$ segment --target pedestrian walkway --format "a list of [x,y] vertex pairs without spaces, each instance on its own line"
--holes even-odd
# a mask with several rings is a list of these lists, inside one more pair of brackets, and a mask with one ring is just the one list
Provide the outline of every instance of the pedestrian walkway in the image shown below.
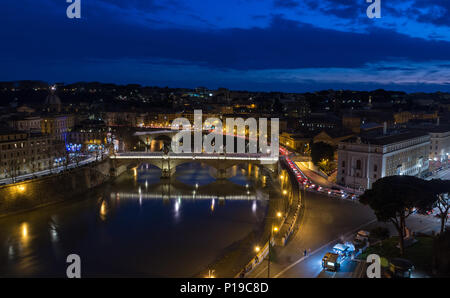
[[0,179],[0,185],[5,185],[20,182],[26,180],[33,179],[41,177],[48,175],[55,174],[63,171],[67,169],[70,169],[85,165],[90,163],[96,161],[96,157],[90,157],[86,159],[81,161],[77,164],[78,163],[72,163],[66,166],[61,166],[50,169],[35,172],[18,176],[14,178],[14,182],[12,178],[8,178]]

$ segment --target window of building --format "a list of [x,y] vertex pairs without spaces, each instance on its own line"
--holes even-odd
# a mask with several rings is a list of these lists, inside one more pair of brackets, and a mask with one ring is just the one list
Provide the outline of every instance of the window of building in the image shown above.
[[374,171],[377,172],[378,168],[378,167],[375,163],[374,167]]
[[357,170],[361,170],[361,160],[357,160],[356,167]]

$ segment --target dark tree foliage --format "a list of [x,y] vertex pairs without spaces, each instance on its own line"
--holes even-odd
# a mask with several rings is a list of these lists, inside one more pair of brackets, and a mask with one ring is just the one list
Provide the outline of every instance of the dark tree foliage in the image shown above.
[[433,245],[433,257],[434,267],[439,275],[443,277],[443,276],[450,277],[450,230],[446,230],[446,231],[440,234],[435,239]]
[[364,194],[360,196],[360,202],[371,207],[373,209],[378,220],[382,222],[392,222],[398,231],[400,252],[403,256],[404,250],[404,240],[406,224],[406,219],[414,210],[418,205],[426,205],[424,202],[431,199],[432,194],[426,186],[427,181],[411,176],[390,176],[378,180],[372,185],[372,189],[366,190]]
[[327,159],[331,161],[334,159],[334,147],[328,144],[322,142],[318,142],[316,143],[312,143],[310,147],[311,151],[311,157],[312,161],[315,165],[319,165],[317,164],[324,159]]
[[426,188],[432,195],[426,200],[422,201],[418,208],[420,213],[425,213],[435,208],[439,209],[439,216],[441,220],[441,227],[440,232],[443,233],[445,229],[446,224],[450,210],[450,201],[448,195],[450,192],[450,180],[432,179],[434,180],[424,182]]

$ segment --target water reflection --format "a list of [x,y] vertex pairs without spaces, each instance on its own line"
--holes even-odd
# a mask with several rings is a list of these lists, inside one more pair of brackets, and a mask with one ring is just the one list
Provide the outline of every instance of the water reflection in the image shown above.
[[83,260],[83,277],[106,276],[190,277],[215,260],[225,248],[263,224],[265,212],[268,202],[260,183],[235,167],[236,175],[229,180],[217,181],[210,175],[210,168],[195,163],[180,166],[175,177],[169,181],[161,181],[159,169],[145,166],[138,168],[118,178],[113,184],[104,186],[89,194],[82,200],[68,202],[0,220],[0,277],[11,276],[53,276],[64,277],[67,265],[65,259],[69,254],[78,253]]
[[100,208],[100,217],[103,221],[104,220],[106,219],[107,211],[107,206],[105,201],[102,201]]
[[27,223],[23,223],[21,226],[21,230],[22,238],[23,241],[27,241],[28,239],[28,225]]

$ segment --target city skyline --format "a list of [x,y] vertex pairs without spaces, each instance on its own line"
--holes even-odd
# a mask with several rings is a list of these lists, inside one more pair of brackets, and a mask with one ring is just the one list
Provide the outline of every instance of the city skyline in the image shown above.
[[2,49],[4,71],[0,74],[0,80],[8,81],[28,79],[55,82],[97,81],[120,84],[137,83],[144,85],[190,88],[205,86],[212,89],[225,87],[233,90],[303,92],[331,89],[375,90],[379,88],[398,91],[415,92],[450,91],[450,42],[448,14],[450,9],[449,4],[439,0],[429,1],[416,0],[397,5],[385,1],[381,3],[382,15],[381,19],[369,19],[365,12],[370,4],[363,1],[323,1],[319,3],[312,1],[216,1],[210,4],[199,1],[149,1],[145,2],[129,1],[125,4],[118,1],[81,1],[81,19],[68,19],[66,15],[67,2],[46,0],[37,5],[31,0],[19,5],[11,0],[4,3],[0,15],[3,24],[0,37],[9,41]]
[[450,265],[450,0],[231,0],[5,0],[0,4],[0,253],[0,278],[159,278],[146,284],[151,293],[163,291],[181,295],[281,294],[284,289],[299,291],[299,278],[358,279],[449,278]]

